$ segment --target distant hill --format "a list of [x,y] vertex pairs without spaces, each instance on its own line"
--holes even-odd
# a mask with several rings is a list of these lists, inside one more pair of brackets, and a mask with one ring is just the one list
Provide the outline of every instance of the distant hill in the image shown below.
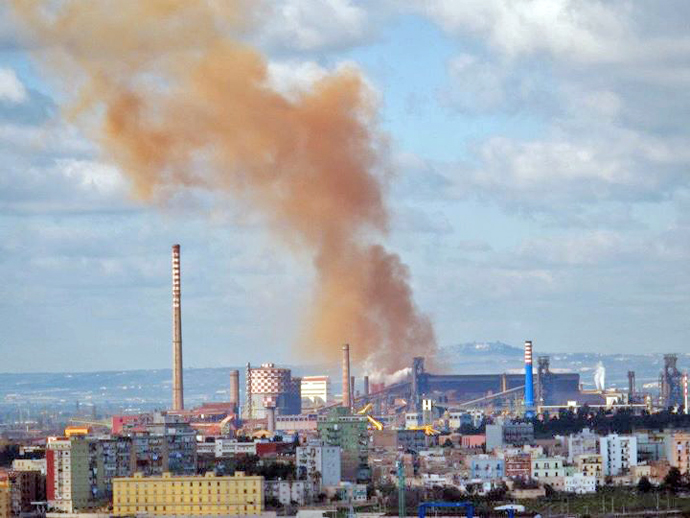
[[[78,401],[81,413],[85,413],[95,404],[99,412],[134,411],[168,407],[170,403],[171,369],[148,370],[110,371],[79,373],[38,373],[16,374],[0,373],[0,423],[3,412],[36,411],[61,409],[68,414],[76,413]],[[637,354],[602,354],[585,352],[553,353],[542,351],[535,345],[535,371],[537,356],[549,355],[551,369],[556,372],[570,371],[580,373],[582,382],[586,388],[594,388],[593,372],[598,362],[602,362],[606,369],[606,386],[622,388],[627,387],[627,370],[636,370],[638,390],[645,386],[650,390],[655,389],[663,362],[663,353]],[[523,348],[499,342],[472,342],[441,347],[436,362],[428,361],[427,371],[432,372],[461,373],[467,374],[480,373],[524,372]],[[194,405],[209,401],[224,401],[227,397],[230,367],[185,369],[185,398],[188,405]],[[334,395],[340,392],[339,364],[325,366],[300,366],[292,368],[295,375],[326,374],[331,376]],[[690,368],[690,353],[679,354],[678,366],[682,370]],[[244,367],[234,367],[240,370],[241,391],[244,391]],[[355,368],[358,389],[361,373]]]

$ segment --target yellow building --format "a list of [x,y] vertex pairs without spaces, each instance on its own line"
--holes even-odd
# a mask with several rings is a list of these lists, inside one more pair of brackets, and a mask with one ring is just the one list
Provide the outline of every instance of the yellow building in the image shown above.
[[578,472],[586,476],[591,476],[596,477],[597,485],[601,485],[604,480],[602,455],[598,454],[583,454],[575,457],[575,462]]
[[0,475],[0,518],[10,518],[11,514],[11,497],[10,484],[9,477],[4,473]]
[[165,473],[160,477],[143,477],[139,472],[132,477],[113,479],[113,514],[117,516],[132,515],[142,513],[157,515],[260,515],[264,509],[263,476],[247,476],[242,472],[236,472],[234,476],[217,476],[210,472],[203,476],[173,476],[169,473]]

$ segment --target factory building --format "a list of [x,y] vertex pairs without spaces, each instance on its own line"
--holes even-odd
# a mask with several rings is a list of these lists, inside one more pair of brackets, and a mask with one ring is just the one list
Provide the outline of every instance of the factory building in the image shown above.
[[127,478],[118,478],[114,480],[113,512],[114,516],[131,516],[145,514],[157,516],[173,515],[178,516],[249,516],[262,514],[264,505],[263,476],[247,476],[242,472],[235,472],[234,476],[215,476],[211,471],[204,476],[192,476],[174,477],[169,472],[156,477],[144,477],[139,473]]
[[301,378],[292,377],[290,369],[277,367],[272,363],[265,363],[256,369],[247,364],[246,383],[246,390],[247,398],[245,408],[245,414],[247,419],[267,419],[271,410],[267,411],[267,407],[275,408],[275,415],[295,415],[301,413]]
[[330,380],[328,376],[306,376],[302,378],[300,392],[301,390],[301,400],[307,400],[313,406],[323,406],[330,402],[331,394]]
[[677,365],[678,356],[675,354],[666,354],[664,357],[664,367],[660,375],[660,402],[661,406],[666,408],[684,405],[683,374],[678,370]]

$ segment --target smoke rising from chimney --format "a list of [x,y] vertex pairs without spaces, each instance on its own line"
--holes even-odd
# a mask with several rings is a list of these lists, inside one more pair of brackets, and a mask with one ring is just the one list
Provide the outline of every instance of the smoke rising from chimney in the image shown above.
[[350,342],[353,361],[368,361],[389,373],[408,366],[414,356],[433,356],[436,346],[433,326],[414,304],[407,266],[381,244],[389,225],[380,176],[386,172],[379,153],[384,140],[376,128],[376,112],[370,91],[356,68],[342,68],[316,81],[310,89],[288,98],[269,87],[266,58],[240,40],[243,32],[259,17],[253,3],[236,1],[156,0],[126,2],[111,0],[48,3],[32,0],[14,0],[15,10],[27,28],[27,36],[64,82],[66,95],[75,92],[65,111],[97,140],[106,158],[115,162],[132,180],[137,197],[152,202],[188,187],[230,193],[258,210],[291,250],[310,250],[317,273],[312,305],[297,343],[310,359],[338,360],[341,342]]

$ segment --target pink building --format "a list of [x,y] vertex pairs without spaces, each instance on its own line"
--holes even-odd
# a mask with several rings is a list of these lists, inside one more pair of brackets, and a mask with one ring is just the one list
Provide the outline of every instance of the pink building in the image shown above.
[[665,441],[666,445],[666,456],[671,467],[677,467],[682,474],[690,472],[690,433],[684,432],[676,432],[668,435]]
[[486,443],[486,436],[483,434],[478,434],[474,435],[463,435],[461,439],[461,446],[464,448],[479,448],[483,447]]

